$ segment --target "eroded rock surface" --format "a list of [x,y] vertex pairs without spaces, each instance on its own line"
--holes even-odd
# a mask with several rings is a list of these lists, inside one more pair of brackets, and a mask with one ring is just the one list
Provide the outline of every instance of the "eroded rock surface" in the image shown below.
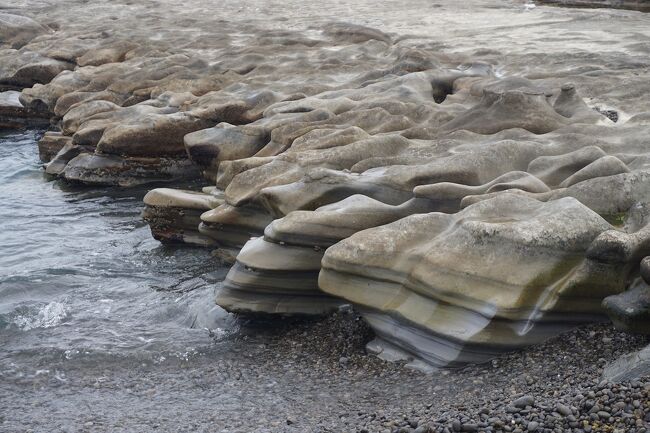
[[198,230],[201,214],[217,206],[223,202],[222,196],[212,188],[206,188],[204,192],[199,192],[162,188],[151,190],[144,198],[145,208],[143,212],[143,217],[150,227],[154,238],[164,243],[177,243],[192,244],[202,246],[211,246],[215,244],[214,240],[201,234]]
[[604,296],[622,291],[625,286],[626,269],[618,265],[585,258],[586,252],[597,237],[611,226],[606,221],[573,198],[565,198],[544,203],[518,194],[499,194],[493,198],[479,202],[455,214],[432,213],[407,217],[394,223],[358,233],[326,250],[319,282],[323,290],[359,305],[380,338],[435,365],[449,366],[485,361],[502,351],[541,341],[582,321],[594,321],[600,313],[600,301]]
[[8,89],[23,89],[18,102],[25,110],[50,113],[59,131],[46,134],[39,147],[49,173],[74,182],[123,185],[203,177],[210,187],[202,192],[155,189],[146,196],[144,214],[158,240],[217,247],[224,257],[240,251],[216,302],[234,312],[283,314],[320,314],[352,301],[380,337],[371,347],[387,358],[406,355],[440,366],[484,361],[501,352],[534,343],[583,322],[603,318],[602,299],[625,291],[639,275],[639,262],[650,253],[650,189],[648,47],[639,38],[650,37],[649,17],[634,12],[569,10],[476,0],[466,3],[359,4],[327,10],[312,3],[300,3],[300,18],[288,3],[281,20],[274,5],[256,8],[227,0],[217,12],[210,3],[168,5],[169,13],[149,14],[147,2],[118,9],[105,5],[113,20],[88,17],[88,22],[53,22],[71,12],[34,8],[34,19],[48,14],[48,24],[29,25],[18,46],[3,45],[0,84]]
[[4,128],[13,129],[24,128],[28,126],[34,126],[43,127],[49,125],[49,114],[24,107],[19,98],[20,92],[8,90],[10,91],[0,92],[0,129]]

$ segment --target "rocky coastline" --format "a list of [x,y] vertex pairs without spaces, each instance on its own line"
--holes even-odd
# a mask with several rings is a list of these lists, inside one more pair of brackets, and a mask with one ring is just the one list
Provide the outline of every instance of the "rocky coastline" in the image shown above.
[[[602,332],[617,355],[639,350],[633,379],[625,375],[625,385],[587,369],[589,364],[574,364],[575,383],[553,395],[550,383],[538,397],[516,393],[493,400],[469,415],[466,406],[415,409],[418,421],[370,417],[355,421],[355,431],[439,432],[606,431],[646,432],[650,418],[650,363],[642,351],[650,330],[650,16],[637,11],[570,9],[476,0],[464,5],[441,3],[426,11],[441,27],[416,19],[420,5],[413,5],[378,27],[361,19],[371,6],[363,2],[345,22],[332,11],[305,18],[299,12],[319,11],[312,2],[291,13],[251,2],[239,19],[231,16],[238,6],[227,2],[219,13],[202,1],[184,11],[180,5],[128,4],[120,6],[70,0],[54,5],[25,0],[0,10],[0,128],[49,127],[38,147],[48,177],[85,185],[129,187],[151,184],[142,212],[154,238],[166,244],[211,248],[215,260],[233,266],[215,294],[217,305],[248,320],[287,321],[310,333],[313,319],[332,330],[348,325],[356,352],[369,352],[400,367],[429,372],[496,367],[505,360],[545,350],[555,351],[563,337],[583,341]],[[79,22],[65,22],[66,9],[87,12]],[[190,179],[205,186],[192,191],[172,188]],[[585,350],[594,358],[599,342]],[[351,360],[341,355],[337,362],[345,367]]]

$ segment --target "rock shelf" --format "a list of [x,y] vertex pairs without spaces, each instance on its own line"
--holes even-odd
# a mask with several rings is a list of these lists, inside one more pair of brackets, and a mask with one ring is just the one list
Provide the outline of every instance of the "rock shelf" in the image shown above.
[[[488,1],[477,1],[468,6],[441,5],[437,17],[450,28],[461,7],[476,7],[457,36],[413,23],[418,35],[379,26],[315,18],[309,29],[299,23],[269,28],[254,10],[246,20],[198,18],[203,2],[187,13],[174,10],[175,25],[166,18],[122,13],[115,19],[118,32],[111,25],[43,23],[12,13],[1,13],[0,124],[26,124],[10,119],[50,117],[57,130],[44,135],[39,150],[48,174],[77,183],[122,186],[203,178],[209,186],[200,192],[158,188],[146,195],[144,216],[157,240],[219,248],[225,256],[236,255],[235,263],[215,299],[229,311],[251,314],[316,315],[331,312],[347,301],[353,304],[378,336],[368,347],[386,359],[405,358],[417,365],[454,366],[486,361],[504,352],[540,342],[581,323],[603,320],[607,311],[619,327],[648,334],[646,296],[644,257],[650,256],[650,110],[647,44],[649,18],[637,12],[533,10],[519,2],[503,9],[513,21],[511,29],[477,24],[490,16]],[[525,27],[535,25],[549,34],[526,41]],[[484,42],[471,27],[472,23],[491,33]],[[416,8],[403,13],[415,22]],[[642,309],[630,314],[626,301]],[[133,28],[138,18],[151,25]]]

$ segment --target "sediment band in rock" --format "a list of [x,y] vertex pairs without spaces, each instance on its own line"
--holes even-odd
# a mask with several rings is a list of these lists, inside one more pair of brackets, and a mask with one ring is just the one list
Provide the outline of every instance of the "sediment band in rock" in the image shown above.
[[586,252],[597,237],[610,228],[606,221],[574,199],[566,198],[544,203],[515,194],[501,194],[493,198],[477,203],[454,215],[435,213],[408,217],[388,225],[358,233],[328,249],[325,255],[319,281],[321,289],[360,306],[379,338],[434,365],[453,366],[471,362],[484,362],[500,352],[539,342],[582,321],[593,321],[601,315],[600,302],[603,297],[624,290],[628,268],[585,258]]

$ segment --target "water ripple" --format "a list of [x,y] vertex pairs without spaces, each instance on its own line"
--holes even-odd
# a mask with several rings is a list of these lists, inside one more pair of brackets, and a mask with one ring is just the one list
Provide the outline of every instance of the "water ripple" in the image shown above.
[[46,179],[39,162],[36,142],[41,135],[37,130],[20,133],[0,133],[0,282],[0,340],[3,350],[0,356],[0,368],[27,362],[45,366],[51,356],[64,360],[90,357],[96,360],[173,358],[191,353],[211,350],[214,343],[205,328],[227,332],[236,328],[235,319],[214,305],[213,289],[227,271],[212,264],[209,251],[189,248],[169,249],[154,241],[140,216],[145,190],[98,189],[82,188]]

